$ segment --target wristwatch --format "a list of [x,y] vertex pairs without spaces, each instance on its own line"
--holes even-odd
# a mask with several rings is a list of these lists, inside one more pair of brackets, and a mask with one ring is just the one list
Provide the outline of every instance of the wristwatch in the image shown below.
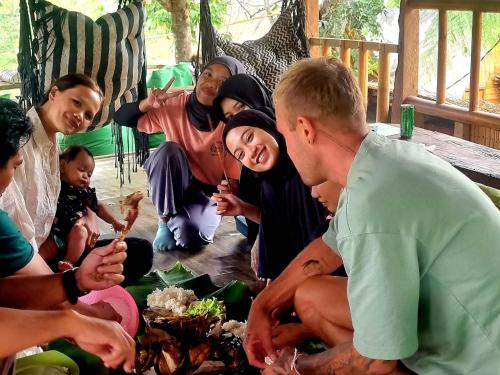
[[77,303],[79,297],[83,296],[87,293],[79,289],[76,282],[75,273],[78,268],[77,267],[67,270],[62,273],[62,277],[63,287],[65,291],[68,301],[73,305]]

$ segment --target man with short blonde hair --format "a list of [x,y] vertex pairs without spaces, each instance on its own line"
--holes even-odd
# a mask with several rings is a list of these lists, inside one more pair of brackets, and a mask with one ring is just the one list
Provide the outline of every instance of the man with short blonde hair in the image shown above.
[[[411,370],[419,374],[494,374],[500,367],[500,269],[500,212],[475,184],[449,164],[428,152],[420,145],[390,139],[368,131],[359,93],[348,70],[338,62],[324,59],[310,59],[299,62],[284,74],[275,94],[277,125],[286,140],[288,152],[304,182],[311,186],[330,181],[343,185],[335,215],[327,232],[304,249],[277,278],[253,302],[248,321],[245,347],[250,363],[264,369],[264,374],[404,374]],[[272,335],[275,316],[293,305],[304,325],[333,348],[317,355],[299,355],[292,350],[275,351],[276,340]],[[343,263],[349,279],[328,276]],[[264,364],[266,356],[275,362],[271,366]],[[321,196],[313,187],[313,194]]]
[[360,90],[349,69],[336,59],[319,58],[305,60],[293,66],[284,73],[273,95],[275,102],[281,102],[288,110],[288,114],[291,130],[295,129],[295,120],[297,115],[306,113],[310,116],[323,120],[327,117],[334,117],[353,120],[348,122],[356,129],[356,125],[365,121],[365,110]]

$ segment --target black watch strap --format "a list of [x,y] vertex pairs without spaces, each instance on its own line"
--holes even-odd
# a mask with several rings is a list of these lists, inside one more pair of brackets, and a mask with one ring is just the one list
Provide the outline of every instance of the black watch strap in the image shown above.
[[77,285],[75,275],[77,268],[73,268],[63,272],[62,277],[63,286],[68,300],[72,305],[77,304],[78,298],[86,294],[86,293],[80,290]]

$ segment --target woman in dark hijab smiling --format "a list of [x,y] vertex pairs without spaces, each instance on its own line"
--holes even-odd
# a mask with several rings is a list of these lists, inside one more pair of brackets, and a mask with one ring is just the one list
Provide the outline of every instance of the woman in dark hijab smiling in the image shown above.
[[158,147],[147,160],[144,167],[148,177],[148,188],[159,216],[159,227],[153,244],[154,250],[170,250],[179,246],[184,248],[197,249],[211,242],[216,229],[220,221],[220,216],[216,214],[216,207],[209,197],[225,174],[234,179],[239,178],[239,169],[237,163],[231,158],[220,158],[222,147],[220,141],[223,127],[217,122],[210,124],[209,119],[214,98],[223,82],[232,75],[245,72],[243,65],[237,60],[228,56],[215,58],[204,68],[192,93],[178,92],[174,93],[168,92],[168,88],[151,90],[146,98],[139,102],[124,105],[115,115],[115,121],[126,126],[137,126],[138,130],[147,133],[165,132],[167,142]]
[[258,277],[275,279],[299,252],[327,228],[327,213],[319,202],[311,197],[311,189],[304,184],[287,154],[286,146],[283,138],[276,128],[275,120],[271,117],[274,113],[267,109],[255,110],[251,109],[240,112],[229,119],[223,131],[223,141],[229,152],[256,175],[261,183],[260,201],[257,208],[230,194],[215,193],[212,199],[218,203],[218,212],[224,215],[242,214],[260,223],[259,236],[259,254]]
[[[217,97],[213,100],[212,117],[214,123],[221,121],[226,123],[231,117],[244,110],[266,107],[274,118],[274,113],[272,95],[271,91],[257,78],[248,74],[237,74],[227,79],[220,88]],[[246,202],[258,206],[260,201],[260,182],[248,167],[241,170],[239,190],[240,198]],[[250,218],[246,217],[248,243],[252,246],[258,231],[258,225],[253,222]],[[219,191],[226,191],[225,187],[221,186]]]
[[238,74],[231,77],[224,82],[220,88],[216,98],[213,103],[213,118],[216,122],[220,121],[227,122],[229,118],[241,111],[247,109],[253,109],[262,107],[273,108],[272,93],[258,78],[248,74]]

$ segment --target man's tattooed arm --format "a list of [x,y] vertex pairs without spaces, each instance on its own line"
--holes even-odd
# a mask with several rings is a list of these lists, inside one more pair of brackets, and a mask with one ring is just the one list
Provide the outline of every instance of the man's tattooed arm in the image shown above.
[[308,260],[302,264],[303,271],[306,276],[314,276],[324,274],[324,272],[322,272],[322,265],[320,261],[316,259],[312,259]]
[[364,357],[358,353],[350,342],[338,345],[331,349],[318,354],[307,356],[300,356],[296,365],[298,372],[302,375],[391,375],[399,375],[412,374],[409,371],[398,367],[398,361],[394,360],[377,360]]
[[266,312],[271,313],[277,309],[284,311],[292,307],[295,292],[298,286],[304,281],[311,276],[328,274],[332,272],[342,265],[342,259],[327,246],[320,237],[312,242],[301,252],[297,256],[277,278],[261,293],[257,296],[256,300]]

